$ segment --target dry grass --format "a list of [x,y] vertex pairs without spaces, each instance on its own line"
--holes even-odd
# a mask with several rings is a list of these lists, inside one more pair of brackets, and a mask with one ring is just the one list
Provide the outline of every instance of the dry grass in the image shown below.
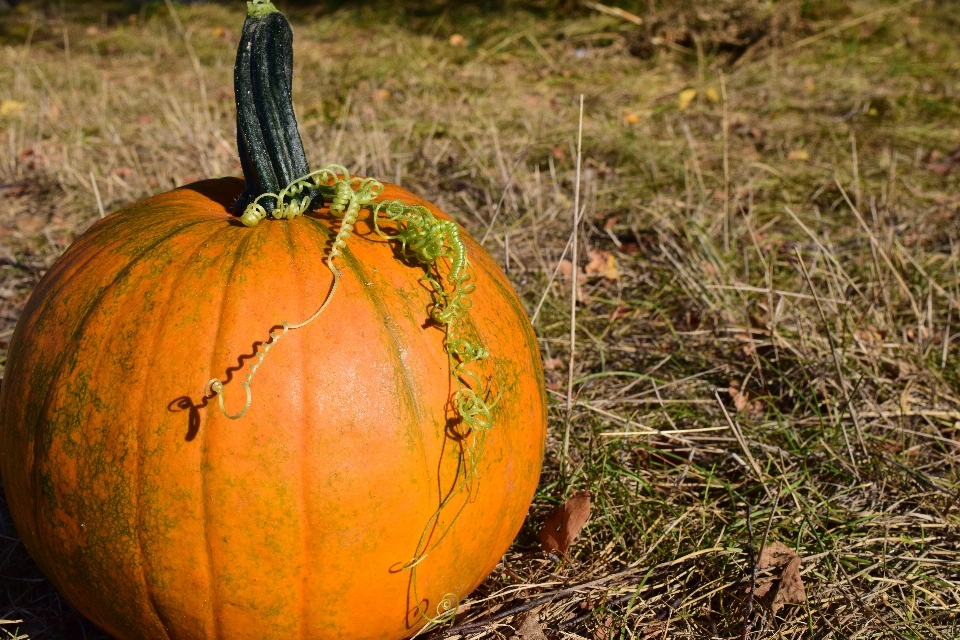
[[[537,320],[553,405],[541,489],[518,541],[459,617],[460,623],[498,618],[489,625],[436,634],[509,638],[520,621],[509,611],[534,608],[550,638],[742,637],[754,554],[765,540],[782,542],[800,554],[808,602],[773,612],[762,598],[747,635],[752,638],[956,638],[960,601],[960,385],[956,339],[960,317],[957,179],[927,168],[960,144],[960,110],[956,107],[960,25],[952,8],[928,1],[898,6],[872,0],[843,9],[844,3],[779,4],[777,14],[732,14],[724,1],[705,5],[722,17],[669,21],[644,13],[649,29],[583,11],[556,18],[517,8],[486,15],[468,7],[396,14],[374,7],[296,14],[295,100],[311,164],[337,161],[426,195],[457,218],[502,261],[532,314],[546,293]],[[7,339],[33,284],[73,239],[99,215],[93,180],[105,210],[201,177],[235,173],[231,66],[242,14],[220,6],[179,7],[179,26],[160,3],[133,17],[81,7],[0,15],[0,97],[26,106],[0,117],[0,337]],[[99,637],[41,578],[0,508],[0,620],[0,637]],[[570,345],[570,281],[561,274],[548,285],[571,231],[578,97],[585,97],[580,265],[591,264],[579,291],[568,467],[562,458]],[[594,493],[594,515],[565,562],[542,556],[535,532],[549,508],[584,487]],[[774,37],[752,42],[737,19],[776,26]],[[710,23],[744,40],[732,45],[708,30]],[[679,93],[690,87],[699,93],[681,111]],[[454,32],[465,36],[467,47],[449,44]]]

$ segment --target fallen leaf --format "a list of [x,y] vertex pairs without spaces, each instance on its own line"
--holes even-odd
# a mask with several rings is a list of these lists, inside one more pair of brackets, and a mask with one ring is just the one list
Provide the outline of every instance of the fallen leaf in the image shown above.
[[516,622],[516,635],[511,637],[520,640],[548,640],[539,623],[537,612],[528,612],[518,616]]
[[584,266],[584,272],[588,275],[599,275],[611,280],[616,280],[619,275],[617,271],[615,259],[611,252],[599,250],[591,250],[589,254],[590,261]]
[[609,318],[612,321],[616,320],[620,318],[627,317],[631,314],[630,308],[620,303],[610,315]]
[[800,149],[794,149],[789,152],[786,159],[793,161],[805,161],[809,160],[809,154],[807,151]]
[[635,113],[629,112],[624,115],[624,123],[631,125],[638,124],[641,120],[640,116]]
[[553,509],[546,519],[544,525],[539,534],[539,541],[544,552],[551,554],[564,556],[589,518],[591,509],[591,495],[589,491],[580,491],[570,497],[561,505]]
[[613,616],[608,614],[604,620],[593,630],[593,640],[610,640],[611,632],[613,624]]
[[960,149],[957,149],[940,161],[941,155],[937,150],[931,151],[928,157],[927,169],[939,175],[944,176],[950,173],[950,171],[960,163]]
[[615,227],[619,220],[618,216],[610,216],[605,219],[603,226],[604,231],[610,231]]
[[457,47],[463,47],[466,43],[466,38],[460,34],[456,33],[450,36],[449,41],[450,45]]
[[8,116],[13,117],[19,115],[25,108],[27,104],[10,99],[0,102],[0,117]]
[[690,88],[680,91],[678,98],[678,107],[681,111],[687,109],[697,94],[697,90]]
[[736,381],[731,381],[728,386],[728,392],[733,400],[734,405],[738,412],[742,411],[747,406],[748,400],[747,395],[740,390],[740,383]]
[[710,86],[705,92],[705,97],[712,103],[717,103],[720,101],[720,97],[716,89]]
[[559,262],[559,272],[562,277],[568,279],[571,277],[573,270],[573,265],[571,261],[566,259],[564,259]]
[[559,358],[548,358],[543,361],[543,365],[545,370],[552,370],[557,369],[563,366],[563,361]]
[[786,604],[801,604],[806,602],[805,589],[800,572],[801,558],[791,549],[779,541],[768,544],[762,551],[758,563],[758,569],[781,568],[779,578],[764,583],[765,588],[767,584],[776,585],[767,587],[761,596],[758,588],[755,592],[755,596],[762,597],[775,589],[772,602],[770,606],[774,614]]

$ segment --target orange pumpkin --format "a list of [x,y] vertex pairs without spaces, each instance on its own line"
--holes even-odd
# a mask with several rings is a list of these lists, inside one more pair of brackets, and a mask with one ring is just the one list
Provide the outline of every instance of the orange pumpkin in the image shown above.
[[[545,437],[546,401],[538,346],[524,309],[495,261],[453,224],[441,211],[397,186],[351,181],[341,172],[309,174],[290,101],[292,31],[267,0],[252,1],[237,59],[238,144],[246,181],[230,178],[200,182],[131,205],[98,222],[69,248],[34,290],[11,341],[0,399],[0,468],[9,505],[20,535],[42,570],[77,609],[117,638],[402,638],[413,634],[475,588],[493,568],[518,532],[538,482]],[[404,235],[404,221],[386,214],[375,228],[374,196],[432,221]],[[307,319],[333,287],[335,269],[342,271],[337,290],[316,320],[287,332],[285,323]],[[433,252],[428,273],[410,260],[412,244]],[[437,255],[432,229],[459,252]],[[444,293],[468,292],[472,307],[458,306]],[[464,249],[471,268],[461,271]]]
[[[422,281],[423,268],[398,259],[396,244],[374,235],[363,216],[341,261],[341,287],[322,316],[276,343],[253,382],[253,403],[243,419],[229,421],[201,391],[209,378],[230,372],[225,406],[234,413],[244,402],[236,384],[271,326],[310,315],[333,280],[318,258],[329,247],[337,222],[323,210],[290,220],[270,220],[248,229],[229,210],[244,186],[242,180],[207,180],[141,201],[102,219],[75,242],[37,286],[12,337],[0,400],[0,462],[10,508],[22,538],[44,573],[77,609],[117,638],[403,638],[423,624],[412,595],[411,573],[400,568],[414,556],[422,532],[446,492],[456,485],[462,454],[450,422],[451,378],[441,330],[427,320],[432,296]],[[463,326],[491,354],[476,370],[499,381],[493,423],[478,465],[473,500],[458,514],[459,501],[443,509],[436,531],[450,530],[418,567],[416,591],[430,615],[447,592],[464,598],[490,572],[518,532],[538,481],[545,435],[545,398],[538,347],[526,314],[501,270],[477,243],[464,236],[478,285]],[[388,184],[383,197],[424,205],[440,218],[445,214],[400,188]]]

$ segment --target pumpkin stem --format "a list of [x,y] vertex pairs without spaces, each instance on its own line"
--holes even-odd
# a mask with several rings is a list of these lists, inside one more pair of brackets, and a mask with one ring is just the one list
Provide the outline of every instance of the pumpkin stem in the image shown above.
[[[292,30],[288,21],[269,0],[254,0],[248,3],[248,13],[238,48],[235,67],[235,95],[237,107],[237,142],[246,188],[235,204],[235,212],[241,214],[248,204],[261,195],[279,191],[310,171],[296,121],[291,98],[292,74]],[[297,208],[301,211],[323,204],[319,189],[308,187],[298,194]],[[270,214],[276,203],[267,200],[263,205]]]

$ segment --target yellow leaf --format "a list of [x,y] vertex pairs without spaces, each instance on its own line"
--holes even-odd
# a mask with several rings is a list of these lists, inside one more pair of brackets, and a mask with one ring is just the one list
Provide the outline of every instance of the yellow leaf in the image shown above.
[[451,45],[457,47],[461,47],[466,44],[466,40],[464,36],[460,34],[454,34],[450,36],[449,41]]
[[697,94],[697,90],[690,88],[680,91],[678,98],[678,107],[681,111],[687,109]]
[[627,124],[635,124],[639,123],[641,119],[639,115],[631,112],[629,112],[624,115],[624,122]]
[[706,98],[712,103],[717,103],[720,101],[720,97],[716,89],[709,87],[705,92]]
[[787,159],[793,161],[806,161],[809,159],[809,155],[807,151],[800,149],[796,149],[790,151],[787,156]]
[[0,104],[0,117],[5,116],[17,116],[23,111],[26,105],[24,103],[12,100],[3,100]]

